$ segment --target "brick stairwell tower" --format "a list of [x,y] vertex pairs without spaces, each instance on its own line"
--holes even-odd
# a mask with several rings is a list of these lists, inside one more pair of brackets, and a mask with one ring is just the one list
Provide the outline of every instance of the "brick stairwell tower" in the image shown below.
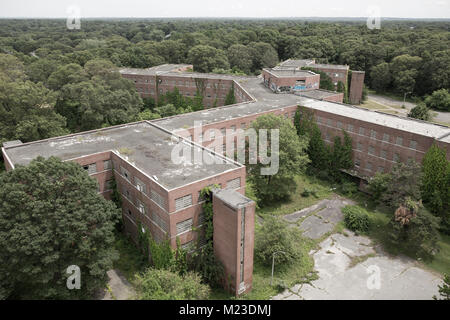
[[236,191],[231,189],[221,189],[213,192],[213,219],[214,231],[213,236],[214,250],[216,257],[224,264],[225,274],[224,285],[226,289],[233,293],[237,296],[250,291],[252,287],[254,235],[255,202]]
[[362,100],[362,95],[364,83],[365,73],[364,71],[352,71],[351,83],[350,88],[350,94],[349,98],[350,100],[350,104],[357,104],[355,105],[361,104]]

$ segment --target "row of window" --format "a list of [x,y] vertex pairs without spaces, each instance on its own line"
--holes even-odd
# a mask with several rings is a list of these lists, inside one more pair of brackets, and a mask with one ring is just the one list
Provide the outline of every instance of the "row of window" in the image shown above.
[[[151,214],[148,208],[143,202],[138,199],[134,202],[132,198],[131,197],[130,193],[124,186],[122,193],[122,194],[129,202],[134,204],[139,212],[144,215],[166,233],[168,232],[168,226],[166,221],[153,211],[152,210]],[[130,211],[129,214],[131,214]]]
[[[180,235],[187,232],[191,231],[193,227],[193,218],[189,218],[176,224],[176,235]],[[202,226],[204,222],[204,215],[202,212],[199,216],[198,220],[197,227],[198,228]]]
[[[217,129],[208,129],[199,135],[198,140],[199,144],[200,142],[213,140],[217,137],[216,136]],[[293,120],[295,116],[295,111],[294,111],[289,114],[289,112],[284,113],[283,115],[285,119],[288,119],[290,116]],[[221,127],[220,132],[221,136],[226,136],[227,131],[227,127]],[[243,130],[247,129],[247,123],[241,123],[239,127]],[[229,128],[232,134],[236,132],[236,125],[233,125]],[[205,136],[205,132],[209,132],[209,140],[206,140],[207,138],[204,140]],[[192,135],[187,138],[192,141]]]
[[[193,202],[193,199],[192,194],[189,194],[175,199],[175,210],[177,211],[192,206]],[[226,187],[230,189],[239,189],[241,186],[241,178],[239,177],[234,179],[227,181],[227,185]],[[204,199],[201,198],[201,191],[202,190],[198,191],[198,203],[202,202]],[[222,188],[222,184],[219,184],[219,187]],[[211,184],[210,187],[212,186]]]
[[[161,207],[165,209],[167,209],[167,203],[166,199],[153,189],[149,191],[146,184],[138,178],[136,177],[132,177],[128,170],[120,165],[120,172],[123,177],[128,181],[135,186],[137,190],[143,193],[148,196],[149,195],[150,195],[150,199],[156,203]],[[133,182],[132,180],[134,180],[134,184]]]
[[[83,167],[89,174],[93,174],[98,172],[97,167],[97,163],[93,163],[85,165]],[[103,170],[108,170],[112,169],[112,164],[111,160],[104,160],[103,163]]]
[[[372,139],[376,139],[381,140],[377,137],[379,136],[377,131],[373,129],[368,129],[363,127],[359,127],[358,134],[361,135],[368,136]],[[341,121],[336,121],[336,127],[339,129],[343,129],[350,133],[356,133],[354,126],[351,124],[344,125]],[[333,119],[327,119],[317,116],[316,119],[318,123],[324,124],[333,127]],[[404,139],[400,135],[396,137],[392,137],[392,143],[400,146],[404,146]],[[384,132],[381,141],[387,142],[391,142],[391,136]],[[409,148],[413,149],[417,149],[417,141],[411,139],[409,142]]]

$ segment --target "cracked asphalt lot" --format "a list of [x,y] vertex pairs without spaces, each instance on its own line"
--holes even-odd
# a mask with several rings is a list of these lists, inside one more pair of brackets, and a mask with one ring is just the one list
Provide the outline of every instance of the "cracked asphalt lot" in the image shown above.
[[[406,257],[391,257],[382,251],[380,247],[375,247],[369,238],[362,236],[358,236],[346,229],[344,234],[337,233],[331,235],[321,242],[318,250],[310,252],[314,259],[315,265],[319,278],[307,284],[298,284],[273,297],[274,300],[353,300],[357,299],[366,300],[423,300],[432,299],[434,295],[439,296],[438,287],[442,282],[441,275],[422,269],[416,261]],[[310,210],[304,209],[302,214],[296,213],[284,217],[292,223],[303,217],[303,220],[299,228],[304,231],[303,235],[315,238],[323,232],[307,232],[311,230],[330,230],[329,226],[323,226],[313,227],[310,222],[304,224],[309,217],[315,217],[319,213],[321,217],[333,217],[326,222],[334,226],[339,221],[336,208],[341,208],[349,201],[339,198],[319,203]],[[323,219],[319,219],[315,220],[323,224]]]

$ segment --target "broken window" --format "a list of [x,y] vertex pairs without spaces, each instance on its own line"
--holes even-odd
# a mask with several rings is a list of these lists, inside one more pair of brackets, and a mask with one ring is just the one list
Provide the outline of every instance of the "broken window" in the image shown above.
[[139,189],[137,190],[146,194],[147,192],[145,183],[140,180],[139,178],[135,177],[135,180],[136,188]]
[[97,167],[96,163],[92,163],[94,164],[89,164],[82,167],[87,171],[88,171],[88,174],[92,174],[97,172]]
[[128,170],[121,166],[121,168],[120,166],[122,176],[129,181],[131,180],[131,178],[130,174]]

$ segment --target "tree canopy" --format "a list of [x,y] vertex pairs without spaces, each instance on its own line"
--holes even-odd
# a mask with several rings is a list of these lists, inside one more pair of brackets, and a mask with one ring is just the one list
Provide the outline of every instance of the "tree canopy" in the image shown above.
[[[119,213],[114,203],[103,198],[97,191],[97,184],[80,165],[72,162],[65,162],[53,157],[46,159],[39,157],[26,166],[17,166],[15,170],[0,175],[0,236],[3,248],[0,253],[0,298],[59,299],[74,299],[90,297],[96,289],[101,288],[107,279],[106,271],[112,268],[112,262],[117,258],[117,254],[113,248],[115,223],[118,221]],[[67,268],[73,265],[79,266],[81,273],[81,290],[68,290],[66,283],[68,277]]]

